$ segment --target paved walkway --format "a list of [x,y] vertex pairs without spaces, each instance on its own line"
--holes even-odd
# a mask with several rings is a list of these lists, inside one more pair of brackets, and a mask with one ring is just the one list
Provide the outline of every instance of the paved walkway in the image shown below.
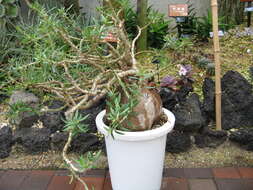
[[[169,168],[164,170],[164,176],[161,190],[253,190],[253,168],[216,168],[212,169],[200,168],[190,169],[186,168],[182,169],[174,168]],[[40,171],[36,170],[28,171],[18,171],[14,170],[2,171],[0,169],[0,190],[79,190],[83,189],[79,182],[74,181],[70,185],[69,182],[70,178],[67,171]],[[108,171],[104,170],[92,170],[81,176],[87,183],[89,187],[94,186],[95,190],[112,190]]]

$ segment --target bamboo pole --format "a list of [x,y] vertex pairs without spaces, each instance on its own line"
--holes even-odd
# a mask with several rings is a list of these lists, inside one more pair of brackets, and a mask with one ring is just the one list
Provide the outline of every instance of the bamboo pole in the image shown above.
[[216,130],[220,130],[222,129],[221,124],[221,79],[220,59],[220,49],[218,31],[218,7],[217,0],[212,0],[211,3],[212,11],[212,15],[213,33],[214,53],[215,63],[215,93],[216,99],[215,97],[216,113]]

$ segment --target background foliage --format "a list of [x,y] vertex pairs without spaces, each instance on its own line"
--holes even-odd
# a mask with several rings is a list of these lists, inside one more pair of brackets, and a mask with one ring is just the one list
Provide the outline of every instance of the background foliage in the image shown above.
[[244,9],[245,3],[240,2],[240,0],[218,0],[218,5],[219,15],[223,17],[226,24],[241,24],[243,23],[244,15]]

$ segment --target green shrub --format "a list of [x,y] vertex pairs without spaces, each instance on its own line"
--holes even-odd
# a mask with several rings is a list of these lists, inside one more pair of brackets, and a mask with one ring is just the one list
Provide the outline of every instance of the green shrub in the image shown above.
[[224,22],[227,24],[236,24],[238,25],[243,23],[244,18],[245,14],[244,10],[245,6],[245,4],[238,0],[218,0],[218,10],[219,15],[220,15],[224,18]]
[[[199,40],[204,41],[206,41],[210,36],[210,32],[212,32],[212,14],[211,10],[209,10],[207,11],[207,15],[202,17],[197,17],[196,14],[195,10],[193,6],[194,5],[189,5],[189,15],[183,23],[179,23],[177,24],[181,27],[183,35],[184,34],[188,34],[196,36]],[[231,24],[227,24],[225,21],[225,18],[220,16],[218,19],[219,29],[219,30],[226,31],[234,27],[235,26]]]
[[[208,10],[207,15],[203,17],[200,17],[197,22],[197,28],[196,33],[197,37],[204,40],[210,37],[210,32],[212,32],[212,15],[211,10]],[[219,17],[218,20],[219,30],[226,31],[233,27],[233,25],[231,24],[226,24],[224,18],[225,17]]]
[[189,4],[188,7],[188,15],[189,16],[185,17],[185,22],[179,23],[177,23],[177,27],[180,27],[182,31],[180,31],[184,34],[189,34],[191,35],[196,34],[197,30],[197,26],[198,18],[196,15],[195,8],[194,9],[193,4]]
[[175,35],[174,35],[169,34],[164,37],[164,39],[165,43],[163,47],[163,48],[172,50],[176,52],[176,53],[180,53],[185,52],[187,48],[189,48],[193,46],[193,44],[190,38],[179,38]]
[[5,29],[6,25],[11,22],[14,18],[18,17],[19,12],[18,1],[14,0],[0,0],[0,28],[1,30]]
[[[164,36],[167,34],[170,23],[171,22],[166,19],[164,14],[160,13],[156,10],[154,10],[151,5],[148,9],[148,35],[147,33],[148,39],[148,46],[154,48],[160,48],[164,45],[165,41],[164,40]],[[137,14],[133,7],[129,1],[130,0],[121,0],[120,2],[123,10],[125,23],[125,27],[129,37],[133,39],[137,34]]]
[[161,48],[164,44],[165,43],[164,38],[164,36],[166,36],[168,32],[170,21],[168,21],[165,17],[165,15],[160,13],[156,10],[152,9],[152,7],[149,7],[148,10],[148,22],[150,23],[148,27],[148,43],[149,47],[157,48]]
[[[40,83],[48,81],[58,80],[64,83],[68,80],[64,74],[64,70],[61,66],[54,64],[63,61],[70,60],[71,56],[75,56],[70,44],[66,42],[66,38],[64,42],[64,34],[71,36],[74,44],[80,43],[80,39],[84,38],[80,48],[82,50],[87,50],[91,48],[98,51],[102,51],[100,47],[91,47],[91,44],[84,42],[85,38],[89,38],[89,36],[95,36],[94,33],[98,33],[97,38],[101,37],[102,29],[92,26],[87,27],[84,23],[84,18],[69,15],[63,8],[59,9],[54,9],[50,11],[43,9],[36,5],[38,10],[38,16],[34,17],[34,22],[28,24],[20,22],[15,26],[16,32],[15,37],[18,41],[17,47],[22,50],[22,54],[10,57],[8,61],[8,66],[5,70],[6,74],[12,79],[16,81],[15,85],[8,86],[5,90],[10,91],[16,88],[21,88],[25,89],[29,86],[35,83]],[[86,64],[74,64],[68,68],[70,68],[69,72],[73,74],[74,80],[78,78],[82,72],[88,77],[89,77],[97,73],[91,67]],[[99,40],[94,38],[94,41]]]

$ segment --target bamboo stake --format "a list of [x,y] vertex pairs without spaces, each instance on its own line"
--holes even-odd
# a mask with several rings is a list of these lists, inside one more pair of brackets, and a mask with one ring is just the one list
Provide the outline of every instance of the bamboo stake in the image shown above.
[[220,64],[220,49],[218,31],[218,7],[217,0],[212,0],[211,3],[212,11],[212,15],[213,33],[214,53],[215,63],[215,89],[216,103],[215,101],[216,107],[216,130],[220,130],[222,129],[221,124],[221,82],[220,75],[221,77]]

